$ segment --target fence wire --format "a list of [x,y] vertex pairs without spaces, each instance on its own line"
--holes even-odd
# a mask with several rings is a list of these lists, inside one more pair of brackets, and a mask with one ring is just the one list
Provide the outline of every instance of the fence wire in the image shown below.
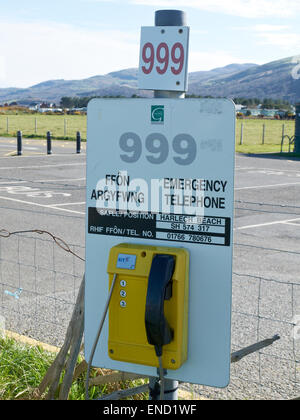
[[[195,398],[202,397],[216,399],[288,399],[300,396],[300,278],[291,276],[276,278],[260,275],[251,274],[239,270],[233,273],[232,352],[277,334],[282,338],[269,347],[247,357],[238,363],[232,365],[231,380],[229,387],[223,390],[188,384],[180,385],[194,394]],[[5,317],[5,328],[58,347],[62,344],[75,302],[84,271],[84,247],[80,245],[67,245],[51,235],[47,236],[31,232],[8,235],[2,231],[0,238],[0,316]],[[249,244],[235,243],[235,250],[237,254],[247,248],[255,247],[255,252],[266,252],[279,256],[287,253],[296,266],[300,252],[282,249],[261,247]]]
[[5,318],[6,329],[10,330],[53,345],[59,346],[63,343],[64,335],[70,319],[84,271],[84,247],[77,245],[68,245],[70,251],[66,252],[66,248],[52,238],[46,239],[27,234],[16,234],[7,238],[0,237],[0,292],[1,298],[0,315]]
[[[300,313],[300,283],[287,282],[240,273],[233,273],[233,280],[232,340],[232,351],[236,351],[242,348],[276,334],[280,335],[280,340],[271,346],[245,358],[238,363],[232,365],[231,374],[231,381],[229,387],[223,390],[219,390],[205,387],[193,386],[193,390],[209,398],[234,399],[290,399],[300,396],[300,334],[298,337],[296,315]],[[245,299],[240,298],[245,295]]]

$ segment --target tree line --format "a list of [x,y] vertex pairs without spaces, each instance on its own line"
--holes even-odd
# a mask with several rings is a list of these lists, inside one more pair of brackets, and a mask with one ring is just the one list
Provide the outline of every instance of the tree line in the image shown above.
[[98,98],[122,98],[122,96],[111,96],[105,95],[107,96],[101,96],[81,97],[62,97],[60,102],[60,106],[63,108],[83,108],[87,107],[88,103],[91,99]]
[[238,98],[233,98],[233,100],[236,104],[240,104],[244,106],[250,107],[255,107],[259,105],[261,105],[263,109],[277,109],[290,110],[292,106],[292,105],[289,101],[280,99],[264,98],[266,99],[252,98],[244,98],[236,97]]
[[[262,108],[267,109],[277,109],[290,110],[292,106],[290,102],[286,100],[267,98],[263,99],[255,98],[249,98],[237,97],[232,99],[236,104],[240,104],[244,106],[251,107],[255,107],[262,104]],[[91,99],[98,98],[126,98],[120,95],[114,96],[104,95],[106,96],[75,97],[62,97],[59,105],[63,108],[83,108],[87,107],[88,103]],[[192,94],[187,94],[185,98],[213,98],[210,96],[200,96]],[[134,94],[131,98],[139,98],[139,96]]]

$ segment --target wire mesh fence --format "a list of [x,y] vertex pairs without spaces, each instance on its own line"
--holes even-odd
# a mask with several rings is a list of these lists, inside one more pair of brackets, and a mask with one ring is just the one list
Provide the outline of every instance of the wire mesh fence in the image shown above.
[[86,115],[49,115],[37,114],[1,115],[0,113],[0,133],[3,135],[10,135],[17,136],[17,131],[22,131],[23,135],[35,137],[35,136],[44,137],[46,136],[47,131],[51,131],[54,137],[59,138],[68,137],[76,139],[76,134],[79,130],[85,140],[86,138]]
[[[34,115],[0,115],[0,132],[3,135],[10,135],[17,136],[17,132],[21,131],[24,136],[33,136],[45,137],[49,130],[55,138],[61,138],[68,137],[76,139],[76,132],[81,132],[83,139],[86,139],[86,115]],[[256,119],[255,118],[243,119],[237,118],[236,141],[236,145],[278,145],[278,151],[279,153],[282,140],[284,136],[293,136],[295,132],[295,120]],[[288,151],[288,146],[284,143],[284,151]],[[286,139],[285,143],[288,143]]]
[[237,119],[236,140],[236,144],[241,145],[241,144],[248,145],[270,145],[274,144],[280,146],[283,138],[285,135],[292,136],[295,132],[295,120],[289,120],[257,119]]
[[68,253],[52,239],[41,238],[28,234],[21,234],[6,238],[0,238],[0,292],[1,298],[0,313],[5,319],[5,328],[53,345],[61,345],[72,313],[78,290],[84,271],[84,262],[75,256],[80,254],[84,257],[84,248],[80,246],[70,245],[70,249],[75,253]]
[[[259,277],[246,274],[234,273],[233,278],[232,342],[232,352],[276,334],[280,335],[280,340],[271,346],[245,358],[237,364],[232,364],[231,375],[231,382],[228,388],[221,390],[194,386],[195,390],[210,398],[239,399],[289,399],[298,397],[300,393],[300,337],[297,331],[297,316],[300,312],[300,283],[286,282],[270,278]],[[241,295],[247,297],[241,300]]]
[[[232,365],[231,382],[228,388],[221,390],[196,385],[182,384],[181,386],[198,396],[216,399],[283,399],[299,397],[300,391],[300,278],[292,276],[275,278],[266,276],[261,276],[235,271],[233,277],[232,346],[232,352],[249,345],[278,334],[281,339],[271,346],[249,356],[238,363]],[[36,233],[20,233],[7,237],[0,236],[0,316],[5,319],[5,328],[53,345],[61,346],[74,306],[84,271],[84,247],[80,245],[69,245],[67,250],[65,243],[50,237],[45,237]],[[300,253],[269,248],[266,252],[279,254],[288,253],[290,259],[296,265]],[[235,248],[237,252],[253,245],[236,243]],[[266,248],[262,248],[259,252],[265,252]]]

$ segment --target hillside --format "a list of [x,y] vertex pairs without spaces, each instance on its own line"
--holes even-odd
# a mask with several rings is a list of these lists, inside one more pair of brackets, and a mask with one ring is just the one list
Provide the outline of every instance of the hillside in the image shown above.
[[300,60],[300,56],[296,56],[258,66],[251,67],[240,72],[215,79],[211,78],[204,81],[191,81],[189,85],[189,91],[198,95],[205,95],[228,97],[251,97],[281,99],[288,100],[293,103],[300,100],[300,79],[296,80],[292,78],[292,72],[296,65]]
[[[293,102],[300,101],[300,79],[294,80],[290,74],[300,60],[300,56],[295,56],[262,65],[250,64],[231,64],[227,66],[206,71],[193,72],[189,74],[189,89],[188,94],[194,94],[203,96],[224,97],[250,97],[284,99]],[[136,93],[142,96],[152,96],[152,91],[138,91],[137,86],[137,69],[126,69],[120,71],[112,72],[106,75],[101,75],[79,80],[55,80],[43,82],[26,89],[10,88],[0,89],[0,103],[16,101],[25,104],[37,101],[43,101],[59,103],[62,96],[101,96],[108,95],[115,96],[120,95],[129,97]]]

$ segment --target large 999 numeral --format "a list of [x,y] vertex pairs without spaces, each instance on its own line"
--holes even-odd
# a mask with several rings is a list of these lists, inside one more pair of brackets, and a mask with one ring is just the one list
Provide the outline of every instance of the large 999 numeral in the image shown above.
[[[195,139],[189,134],[182,133],[177,135],[173,140],[172,145],[173,150],[177,156],[173,156],[173,160],[179,165],[185,166],[193,163],[196,158],[197,152],[197,145]],[[160,133],[154,133],[149,135],[148,135],[145,141],[145,145],[146,149],[149,154],[146,154],[146,159],[153,164],[162,164],[169,158],[169,143],[166,137]],[[141,138],[135,133],[131,132],[127,132],[120,137],[119,144],[121,150],[126,153],[120,155],[122,160],[127,163],[135,163],[141,158],[143,150],[143,146]]]
[[158,45],[156,51],[152,43],[148,42],[144,44],[142,51],[142,59],[145,65],[142,66],[142,70],[144,74],[150,74],[154,68],[155,60],[159,63],[155,68],[158,74],[162,75],[166,73],[169,67],[170,58],[174,66],[171,66],[171,72],[175,75],[179,75],[182,71],[184,64],[185,55],[184,48],[182,44],[178,42],[173,45],[170,53],[169,48],[167,44],[163,42]]

